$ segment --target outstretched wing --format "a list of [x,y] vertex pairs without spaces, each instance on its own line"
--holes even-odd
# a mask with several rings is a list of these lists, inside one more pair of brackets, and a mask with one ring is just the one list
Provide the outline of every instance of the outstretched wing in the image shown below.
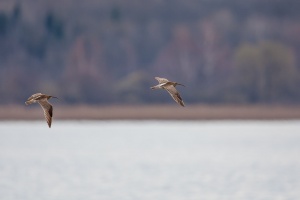
[[156,77],[155,78],[159,83],[160,84],[166,83],[170,81],[169,80],[164,78]]
[[164,87],[169,93],[175,101],[179,104],[184,107],[184,103],[179,93],[173,85],[168,85]]
[[49,127],[50,129],[51,127],[53,112],[53,106],[46,100],[40,100],[39,103],[41,106],[44,112],[44,115],[46,120]]
[[42,95],[44,94],[39,93],[35,93],[37,94],[34,94],[28,98],[26,102],[24,103],[27,105],[34,103],[36,103],[36,100]]
[[36,99],[38,97],[42,95],[42,93],[38,93],[34,94],[27,99],[29,100]]

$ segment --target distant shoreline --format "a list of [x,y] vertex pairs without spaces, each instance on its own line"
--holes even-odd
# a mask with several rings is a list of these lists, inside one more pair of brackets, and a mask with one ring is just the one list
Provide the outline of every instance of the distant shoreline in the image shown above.
[[[293,105],[289,106],[285,105],[192,105],[185,107],[181,107],[176,105],[120,105],[98,106],[77,105],[67,106],[54,106],[54,119],[71,120],[283,120],[300,119],[300,105]],[[3,106],[0,106],[0,120],[32,120],[41,119],[43,116],[43,112],[39,105],[26,106],[16,105],[11,105]]]

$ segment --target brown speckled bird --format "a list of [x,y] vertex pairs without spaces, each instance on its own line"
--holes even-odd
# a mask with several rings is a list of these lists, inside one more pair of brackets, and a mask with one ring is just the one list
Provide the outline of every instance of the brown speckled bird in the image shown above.
[[184,86],[185,85],[175,82],[169,81],[168,79],[157,77],[154,78],[160,83],[157,85],[150,88],[153,89],[164,89],[168,91],[168,92],[176,102],[180,105],[184,107],[184,103],[179,93],[176,89],[175,87],[178,85]]
[[39,103],[42,108],[43,109],[45,118],[49,127],[50,129],[51,127],[53,112],[53,107],[48,101],[48,99],[52,98],[56,98],[59,99],[56,97],[47,95],[39,93],[36,93],[29,97],[28,100],[24,103],[27,105],[34,103]]

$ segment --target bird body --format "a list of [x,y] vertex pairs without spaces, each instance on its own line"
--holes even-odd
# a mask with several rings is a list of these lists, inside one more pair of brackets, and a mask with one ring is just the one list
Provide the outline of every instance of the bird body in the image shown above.
[[155,77],[155,79],[160,83],[157,85],[150,88],[153,89],[164,89],[168,91],[168,92],[176,102],[180,105],[184,107],[184,103],[179,93],[176,89],[175,87],[178,85],[184,86],[185,85],[175,82],[169,81],[169,80],[165,78]]
[[49,127],[50,128],[51,128],[53,112],[53,107],[48,101],[48,99],[53,98],[58,98],[56,97],[47,95],[40,93],[36,93],[29,97],[27,101],[24,103],[27,105],[29,105],[33,103],[39,103],[42,108],[43,109],[45,118]]

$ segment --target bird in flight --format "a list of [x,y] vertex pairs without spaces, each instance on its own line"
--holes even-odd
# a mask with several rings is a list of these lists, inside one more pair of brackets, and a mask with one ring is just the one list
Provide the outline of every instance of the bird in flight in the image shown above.
[[51,127],[53,112],[53,107],[48,101],[48,99],[52,98],[56,98],[59,99],[57,97],[45,95],[46,94],[36,93],[29,97],[27,101],[24,103],[27,105],[34,103],[39,103],[42,108],[43,109],[45,118],[49,127],[50,129]]
[[184,86],[185,85],[175,82],[169,81],[169,80],[165,78],[155,77],[155,79],[160,83],[157,85],[150,88],[153,89],[164,89],[168,91],[168,92],[177,103],[184,107],[184,103],[179,93],[176,89],[175,87],[178,85]]

